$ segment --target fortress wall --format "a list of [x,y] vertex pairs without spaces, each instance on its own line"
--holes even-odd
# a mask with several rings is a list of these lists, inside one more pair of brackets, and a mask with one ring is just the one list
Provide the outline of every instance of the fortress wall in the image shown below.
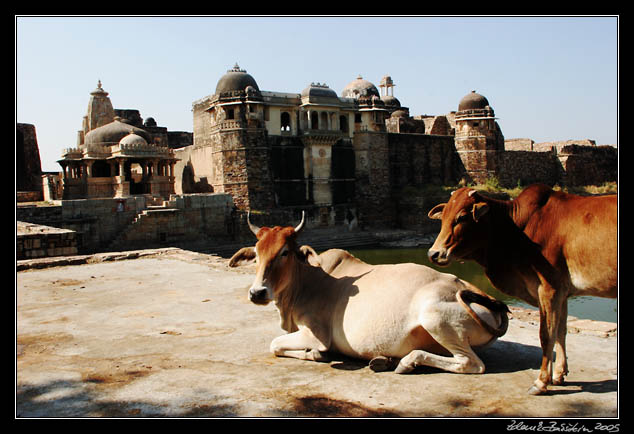
[[407,186],[419,186],[426,184],[446,185],[456,183],[458,179],[459,164],[455,153],[454,136],[448,136],[417,134],[390,134],[388,136],[389,142],[390,176],[392,190],[397,190]]
[[504,187],[513,187],[519,185],[526,186],[532,183],[540,182],[551,186],[556,184],[569,186],[592,185],[599,185],[605,182],[612,182],[617,181],[618,169],[618,150],[610,146],[601,146],[570,144],[562,144],[544,147],[535,145],[535,149],[542,149],[542,151],[535,150],[531,151],[509,150],[498,153],[497,178]]
[[618,150],[611,146],[582,146],[575,144],[563,146],[558,154],[558,157],[565,176],[564,181],[566,185],[599,185],[605,182],[615,182],[618,178]]
[[552,186],[560,182],[562,175],[562,170],[556,155],[551,152],[545,152],[523,151],[510,151],[498,152],[498,165],[497,178],[501,185],[505,187],[516,187],[517,185],[526,186],[533,183],[543,183]]

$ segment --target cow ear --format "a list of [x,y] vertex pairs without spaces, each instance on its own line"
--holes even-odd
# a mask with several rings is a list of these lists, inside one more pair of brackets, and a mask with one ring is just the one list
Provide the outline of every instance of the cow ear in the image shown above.
[[446,204],[442,203],[437,205],[429,211],[428,216],[431,219],[441,219],[442,217],[442,213],[444,209]]
[[256,256],[255,249],[254,247],[244,247],[237,252],[233,255],[229,262],[229,267],[236,267],[247,264],[251,263],[255,260]]
[[482,202],[474,204],[472,211],[472,215],[475,222],[478,222],[480,218],[486,214],[489,210],[489,205],[485,202]]
[[319,259],[319,256],[313,248],[307,245],[303,245],[298,249],[300,254],[300,259],[309,264],[313,266],[321,267],[321,263]]

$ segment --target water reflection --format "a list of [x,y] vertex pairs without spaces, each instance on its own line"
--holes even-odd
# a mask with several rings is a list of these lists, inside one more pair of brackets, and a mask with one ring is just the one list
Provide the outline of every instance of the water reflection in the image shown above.
[[[442,272],[453,274],[473,284],[494,297],[510,305],[536,309],[516,298],[511,297],[498,291],[492,287],[481,266],[471,260],[464,263],[453,262],[449,267],[438,267],[431,264],[427,257],[427,248],[386,248],[384,249],[349,249],[350,253],[369,264],[389,264],[410,262],[432,267]],[[617,322],[617,300],[597,297],[584,297],[572,297],[568,303],[568,314],[579,318],[603,321]]]

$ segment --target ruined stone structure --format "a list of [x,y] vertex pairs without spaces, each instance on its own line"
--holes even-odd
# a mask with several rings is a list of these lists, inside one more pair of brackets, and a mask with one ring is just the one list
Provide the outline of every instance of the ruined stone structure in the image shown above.
[[312,83],[299,93],[286,93],[261,90],[255,78],[236,65],[219,78],[214,93],[193,102],[193,133],[167,131],[152,118],[142,120],[138,110],[115,109],[100,82],[92,93],[75,148],[65,149],[59,162],[63,169],[64,199],[116,197],[147,194],[168,198],[173,193],[228,193],[239,210],[306,209],[315,223],[328,226],[363,215],[363,221],[379,225],[393,221],[395,194],[406,187],[418,187],[428,184],[482,183],[493,177],[508,186],[537,182],[571,184],[616,180],[616,150],[599,148],[593,143],[535,144],[528,139],[505,140],[492,107],[486,97],[473,91],[460,100],[456,111],[443,115],[412,115],[394,95],[395,82],[388,74],[381,78],[379,88],[359,75],[343,89],[340,96],[324,83]]
[[169,142],[170,137],[166,128],[157,126],[154,118],[149,118],[141,125],[141,117],[137,110],[123,109],[114,109],[109,97],[99,82],[97,88],[91,92],[87,112],[83,119],[82,128],[78,133],[77,147],[64,149],[59,163],[63,171],[63,199],[122,197],[138,194],[149,194],[167,199],[174,191],[174,166],[177,161]]
[[42,200],[41,163],[36,135],[35,125],[19,123],[16,126],[16,194],[18,202],[27,201],[35,201]]
[[[581,178],[568,172],[575,164],[564,164],[571,157],[564,157],[551,149],[506,150],[504,137],[492,107],[486,97],[472,91],[459,102],[457,111],[438,116],[412,116],[394,95],[394,81],[387,75],[380,80],[381,93],[375,85],[359,76],[343,89],[340,96],[325,84],[313,82],[300,93],[281,93],[261,90],[254,77],[236,65],[219,79],[214,93],[193,102],[194,140],[192,146],[176,149],[176,191],[185,193],[210,191],[230,193],[240,210],[306,210],[313,224],[327,226],[357,217],[366,224],[393,226],[399,209],[396,203],[397,192],[406,187],[418,187],[429,184],[481,183],[492,177],[497,177],[504,186],[544,181],[549,184],[577,182]],[[591,179],[600,182],[616,179],[616,149],[603,151],[599,162],[583,156],[585,164],[602,166]],[[588,154],[597,155],[597,149],[583,147]]]
[[[354,138],[360,134],[385,133],[385,119],[390,115],[373,84],[359,77],[345,88],[342,99],[324,83],[312,83],[299,94],[261,91],[253,77],[237,65],[219,79],[214,93],[193,103],[194,125],[194,144],[190,147],[178,149],[175,154],[180,160],[176,171],[183,176],[176,182],[176,192],[191,192],[210,191],[231,193],[238,209],[257,209],[264,210],[289,206],[308,206],[316,210],[315,218],[327,225],[333,223],[333,206],[338,207],[341,220],[356,202],[355,188],[359,181],[355,159]],[[364,160],[359,163],[364,167],[368,161]]]
[[67,229],[62,229],[17,221],[16,250],[16,259],[30,259],[44,257],[74,255],[78,253],[76,235],[74,231]]
[[231,212],[233,205],[230,195],[219,193],[202,194],[174,195],[162,205],[155,205],[150,195],[133,195],[122,198],[101,198],[58,200],[48,206],[37,206],[30,204],[22,204],[16,209],[18,259],[107,251],[137,249],[197,244],[211,245],[231,242],[236,229],[232,227]]
[[[97,249],[122,243],[120,235],[139,244],[144,239],[160,243],[195,239],[198,230],[217,237],[236,224],[247,210],[260,212],[261,224],[296,220],[304,209],[308,226],[416,227],[423,218],[429,199],[416,194],[428,185],[455,185],[461,182],[481,183],[494,176],[504,186],[527,185],[534,182],[565,185],[596,184],[617,179],[617,149],[585,141],[536,144],[529,139],[505,140],[491,104],[484,96],[471,91],[458,104],[457,110],[443,115],[412,115],[394,95],[395,84],[390,76],[383,76],[378,87],[360,76],[350,82],[339,95],[324,83],[312,83],[299,93],[286,93],[261,90],[254,77],[236,65],[218,79],[214,92],[193,102],[193,133],[169,131],[150,117],[143,121],[137,109],[115,109],[100,83],[92,93],[75,148],[65,149],[59,162],[63,170],[63,226],[77,231],[80,246]],[[202,195],[194,203],[212,201],[190,213],[193,195]],[[77,206],[69,199],[98,200],[94,204]],[[25,143],[30,143],[30,129],[18,126]],[[208,221],[224,222],[218,232],[210,231]],[[47,191],[54,189],[50,175],[46,175]],[[89,208],[102,209],[92,218]],[[158,223],[171,227],[164,232]]]
[[537,182],[565,185],[598,184],[617,179],[618,151],[612,146],[597,146],[592,140],[536,143],[529,139],[505,140],[491,104],[484,96],[471,91],[458,104],[457,110],[443,115],[412,115],[394,95],[394,81],[386,74],[378,87],[360,76],[350,82],[339,95],[324,83],[312,83],[299,93],[261,91],[254,77],[236,65],[220,78],[213,93],[193,102],[193,133],[166,130],[152,118],[142,119],[137,109],[115,109],[100,82],[91,95],[75,147],[62,150],[62,180],[53,174],[42,174],[34,125],[18,124],[16,141],[18,202],[48,200],[50,206],[18,205],[17,221],[54,227],[50,229],[18,223],[19,258],[159,246],[199,244],[216,245],[253,237],[246,226],[245,211],[257,212],[259,226],[297,221],[305,210],[308,227],[369,228],[401,228],[431,231],[426,213],[440,198],[425,193],[427,186],[485,182],[494,177],[501,185],[513,187]]

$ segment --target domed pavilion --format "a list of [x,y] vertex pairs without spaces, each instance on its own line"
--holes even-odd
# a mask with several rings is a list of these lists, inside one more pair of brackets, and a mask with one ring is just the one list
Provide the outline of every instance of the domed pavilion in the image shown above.
[[[155,144],[151,134],[141,128],[132,125],[125,119],[115,116],[109,98],[99,82],[97,90],[92,92],[87,115],[84,119],[84,129],[80,131],[77,148],[64,148],[59,163],[63,168],[64,199],[104,198],[146,194],[167,198],[174,193],[174,166],[177,160],[171,148]],[[102,113],[100,119],[95,118],[94,112]],[[104,124],[104,119],[113,121]],[[101,125],[91,129],[91,125]]]
[[351,82],[343,89],[342,94],[343,98],[349,98],[355,100],[357,108],[355,115],[355,131],[376,131],[378,132],[385,131],[385,120],[389,117],[390,113],[381,97],[378,89],[374,84],[359,75],[356,79]]

